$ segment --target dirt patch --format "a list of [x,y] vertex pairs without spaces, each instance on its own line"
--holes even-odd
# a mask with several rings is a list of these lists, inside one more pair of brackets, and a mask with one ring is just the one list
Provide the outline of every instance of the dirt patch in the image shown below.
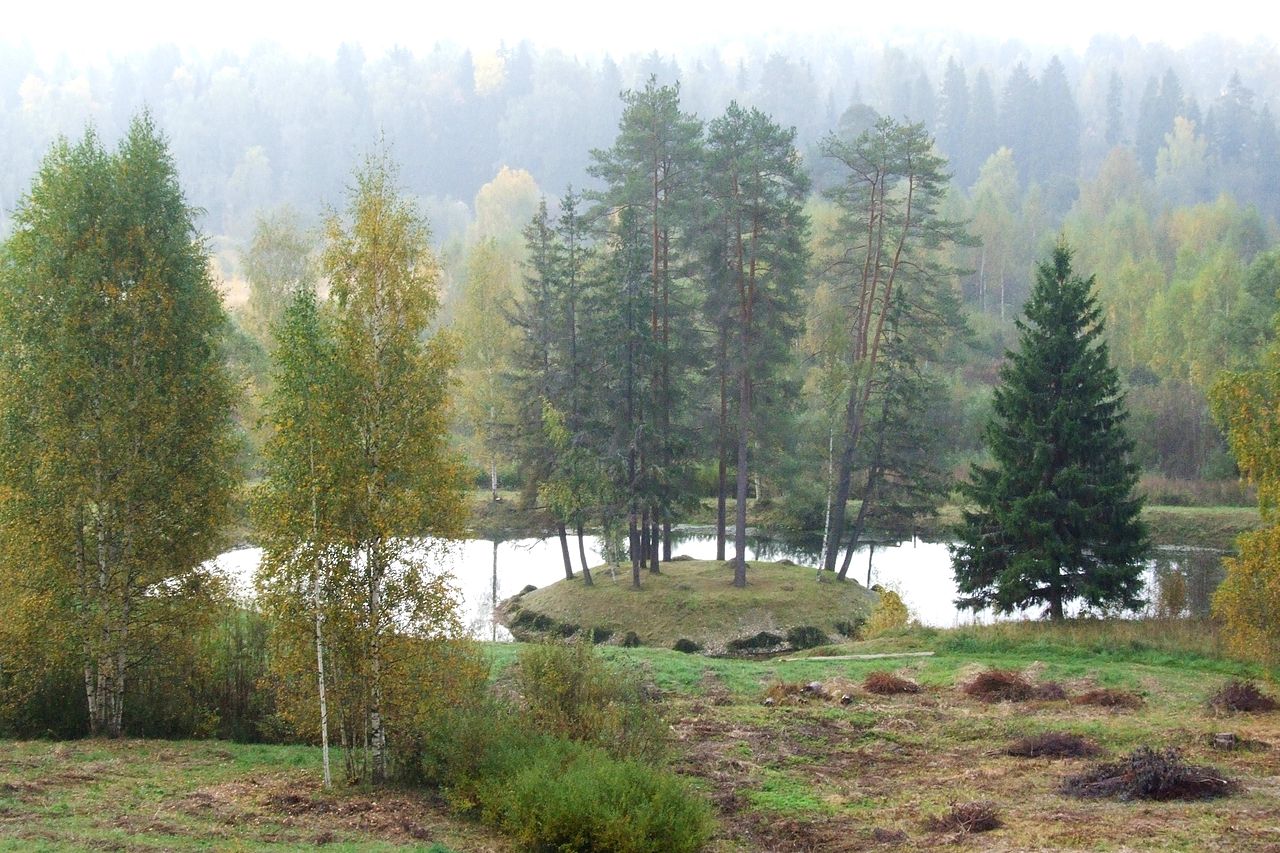
[[1068,733],[1051,732],[1020,739],[1009,745],[1004,751],[1006,755],[1031,758],[1043,757],[1052,758],[1081,757],[1093,757],[1100,754],[1101,750],[1096,744],[1080,735]]
[[877,695],[915,694],[920,692],[921,688],[918,684],[885,671],[873,671],[866,676],[863,683],[863,689]]
[[1263,692],[1254,682],[1241,680],[1231,680],[1222,686],[1209,700],[1209,705],[1213,710],[1224,713],[1242,712],[1247,713],[1263,713],[1275,711],[1280,705],[1273,697]]
[[1071,699],[1072,704],[1093,706],[1117,709],[1134,710],[1140,709],[1145,706],[1145,701],[1141,695],[1129,691],[1107,688],[1101,688],[1088,691]]
[[1124,801],[1139,800],[1203,800],[1223,797],[1239,791],[1239,784],[1227,778],[1216,768],[1187,764],[1177,749],[1157,751],[1143,746],[1121,761],[1101,764],[1080,775],[1069,777],[1062,787],[1062,793],[1083,798],[1104,798]]
[[992,831],[1004,825],[994,803],[986,801],[979,802],[953,803],[946,813],[928,819],[925,823],[926,828],[934,832],[948,832],[964,834]]

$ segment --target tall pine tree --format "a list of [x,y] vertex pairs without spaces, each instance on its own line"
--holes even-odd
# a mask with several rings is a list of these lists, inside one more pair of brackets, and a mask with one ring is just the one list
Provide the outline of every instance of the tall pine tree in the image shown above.
[[1133,494],[1139,471],[1131,456],[1133,445],[1124,428],[1126,413],[1116,370],[1110,366],[1100,309],[1092,293],[1095,278],[1083,279],[1072,272],[1070,249],[1060,244],[1049,261],[1040,265],[1024,321],[1018,320],[1019,348],[1003,367],[985,437],[994,465],[975,468],[963,491],[972,508],[966,511],[952,554],[961,606],[1007,611],[1042,604],[1053,619],[1063,619],[1066,604],[1081,598],[1088,607],[1138,606],[1147,535],[1139,516],[1142,500]]

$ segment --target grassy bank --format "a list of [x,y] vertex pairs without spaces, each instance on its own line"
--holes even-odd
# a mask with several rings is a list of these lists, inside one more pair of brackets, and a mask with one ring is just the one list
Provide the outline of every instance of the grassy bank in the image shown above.
[[621,637],[624,632],[634,631],[643,645],[670,648],[678,640],[687,639],[711,651],[723,651],[729,642],[766,632],[785,638],[789,630],[804,626],[814,626],[830,637],[839,637],[839,625],[865,617],[875,597],[855,581],[835,582],[827,574],[818,579],[814,570],[780,563],[749,562],[747,588],[740,589],[731,586],[732,575],[723,562],[682,560],[662,564],[662,574],[642,573],[642,589],[632,589],[630,566],[593,569],[595,585],[588,587],[581,578],[565,580],[517,597],[504,607],[504,620],[518,632],[538,629],[531,615],[542,615],[555,624],[542,627],[541,633],[555,633],[565,626],[587,629],[601,628]]

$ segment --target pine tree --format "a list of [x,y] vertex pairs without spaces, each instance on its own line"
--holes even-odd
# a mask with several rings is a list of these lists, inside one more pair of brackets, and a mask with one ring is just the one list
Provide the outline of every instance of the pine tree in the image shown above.
[[[809,185],[794,145],[795,130],[784,130],[758,110],[746,110],[731,102],[724,115],[710,124],[708,135],[708,177],[709,213],[715,225],[707,231],[714,236],[709,246],[712,286],[721,292],[712,310],[713,321],[723,320],[731,338],[724,367],[731,368],[737,390],[736,451],[737,462],[734,585],[746,585],[746,514],[748,475],[751,467],[750,437],[758,425],[753,403],[757,387],[772,383],[790,355],[789,345],[798,331],[798,294],[807,260],[804,240],[809,226],[800,206]],[[723,391],[719,434],[725,434]]]
[[1142,500],[1133,494],[1139,470],[1130,457],[1133,445],[1124,428],[1126,413],[1116,370],[1110,366],[1100,309],[1092,293],[1095,278],[1083,279],[1072,272],[1070,249],[1060,244],[1049,261],[1040,265],[1024,321],[1018,321],[1019,348],[1003,367],[985,437],[994,465],[975,467],[963,491],[972,508],[966,511],[952,554],[961,607],[994,607],[999,613],[1044,603],[1052,619],[1063,619],[1066,603],[1079,599],[1092,608],[1138,606],[1147,535],[1139,516]]

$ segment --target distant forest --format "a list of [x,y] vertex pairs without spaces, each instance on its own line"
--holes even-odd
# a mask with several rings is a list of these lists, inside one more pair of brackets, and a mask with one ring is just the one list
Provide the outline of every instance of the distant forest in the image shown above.
[[[288,205],[306,223],[317,222],[325,206],[339,206],[354,163],[382,139],[400,164],[403,186],[427,214],[444,263],[447,317],[465,307],[482,239],[498,239],[502,256],[519,268],[523,230],[542,196],[553,206],[567,188],[600,190],[588,173],[592,152],[613,144],[623,110],[622,91],[678,83],[681,109],[709,121],[735,100],[793,128],[814,192],[808,211],[820,227],[824,200],[838,173],[819,150],[828,133],[849,137],[873,125],[877,115],[924,124],[954,177],[944,213],[966,221],[980,244],[958,250],[959,286],[976,334],[967,356],[949,377],[948,411],[938,414],[957,470],[974,452],[989,390],[1031,280],[1032,266],[1063,233],[1076,248],[1076,269],[1097,275],[1115,361],[1126,380],[1140,462],[1149,473],[1170,478],[1230,479],[1235,470],[1205,402],[1205,393],[1220,368],[1253,364],[1273,333],[1280,273],[1276,222],[1280,215],[1280,55],[1273,47],[1208,39],[1180,51],[1128,39],[1097,38],[1082,55],[989,40],[926,38],[892,47],[804,40],[776,50],[745,46],[680,55],[574,56],[524,43],[483,55],[443,44],[427,52],[398,50],[374,57],[347,45],[328,58],[297,58],[269,45],[243,54],[197,56],[169,46],[85,68],[68,59],[45,68],[22,46],[0,45],[0,238],[9,233],[12,211],[56,135],[78,137],[89,122],[110,142],[145,105],[168,137],[188,199],[204,211],[201,224],[226,278],[240,278],[261,215]],[[463,370],[480,368],[464,351]]]

